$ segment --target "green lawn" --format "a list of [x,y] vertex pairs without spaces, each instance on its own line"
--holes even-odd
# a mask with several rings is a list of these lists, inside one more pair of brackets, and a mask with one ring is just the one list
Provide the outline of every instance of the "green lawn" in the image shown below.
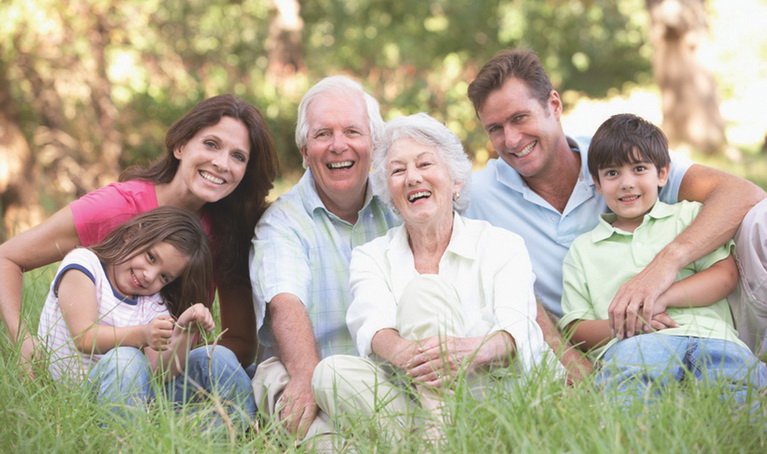
[[[460,392],[449,400],[453,422],[446,430],[446,442],[437,446],[430,446],[418,431],[404,436],[398,441],[382,431],[376,421],[358,421],[353,428],[342,430],[342,438],[358,452],[464,452],[468,453],[533,452],[613,453],[618,452],[726,452],[767,453],[767,396],[755,397],[766,405],[755,412],[738,411],[728,399],[725,387],[699,385],[695,382],[673,387],[653,405],[640,405],[625,412],[610,404],[609,397],[586,382],[573,388],[543,379],[518,392],[499,395],[483,403],[475,402]],[[176,412],[163,401],[156,401],[148,411],[136,414],[129,421],[115,419],[98,406],[87,391],[56,386],[39,366],[35,371],[37,379],[28,380],[18,366],[18,354],[6,338],[0,342],[0,368],[4,374],[0,387],[0,448],[1,452],[255,452],[305,452],[311,449],[295,446],[294,441],[267,423],[245,434],[224,426],[207,430],[213,408],[207,407],[195,412],[189,407]],[[52,266],[26,274],[24,316],[34,326],[54,270]]]
[[[543,380],[517,392],[499,395],[483,403],[475,402],[460,393],[448,400],[454,422],[446,429],[446,441],[438,446],[429,445],[418,431],[396,440],[381,429],[378,421],[358,421],[353,428],[342,430],[341,438],[358,453],[381,452],[493,453],[497,452],[640,453],[668,452],[673,453],[762,453],[767,452],[767,395],[753,396],[763,404],[761,408],[751,413],[734,408],[725,386],[704,386],[694,382],[674,386],[653,405],[638,404],[635,408],[624,411],[611,404],[609,396],[595,388],[589,380],[574,387]],[[214,429],[206,428],[215,409],[189,407],[176,411],[162,401],[155,402],[147,412],[136,414],[129,420],[116,420],[95,403],[90,393],[80,389],[64,388],[53,383],[42,366],[36,366],[34,380],[30,380],[19,366],[17,350],[0,327],[0,407],[0,452],[16,453],[59,452],[311,452],[307,447],[296,447],[293,441],[267,422],[247,433],[240,433],[224,425]],[[36,327],[40,309],[55,269],[54,265],[26,273],[23,315],[32,328]],[[753,155],[741,164],[707,162],[712,166],[745,176],[763,187],[767,187],[767,159]]]

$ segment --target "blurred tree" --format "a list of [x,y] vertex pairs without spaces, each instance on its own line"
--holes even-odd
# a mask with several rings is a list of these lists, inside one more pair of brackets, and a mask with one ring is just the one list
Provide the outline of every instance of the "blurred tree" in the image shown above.
[[596,97],[627,84],[650,82],[649,47],[645,45],[647,18],[644,1],[574,0],[427,0],[419,3],[402,0],[316,0],[308,3],[297,0],[72,0],[4,0],[0,5],[0,61],[5,62],[10,95],[19,110],[14,117],[31,149],[27,163],[39,172],[42,201],[47,208],[55,208],[89,190],[114,180],[126,165],[150,161],[161,154],[166,129],[198,101],[213,95],[231,92],[262,108],[278,149],[283,176],[292,179],[300,170],[301,158],[294,145],[296,106],[307,87],[326,75],[345,73],[360,80],[380,100],[385,118],[424,110],[443,121],[464,141],[467,150],[481,166],[492,152],[465,93],[480,66],[502,48],[524,46],[537,50],[567,104],[583,93]]
[[298,0],[272,0],[272,5],[276,12],[272,17],[269,24],[268,40],[266,46],[269,64],[266,72],[272,83],[276,83],[287,78],[291,78],[298,72],[304,69],[303,56],[302,34],[304,23],[299,13],[300,7]]
[[[444,121],[464,141],[467,150],[481,165],[493,152],[466,96],[467,87],[483,63],[505,47],[530,47],[538,53],[560,92],[582,92],[597,97],[629,83],[642,83],[650,80],[649,50],[644,42],[647,19],[643,2],[639,0],[616,2],[605,0],[552,0],[545,2],[525,0],[432,0],[420,2],[401,0],[316,0],[302,5],[301,13],[305,21],[304,36],[307,68],[312,79],[336,72],[345,72],[360,78],[374,91],[388,117],[424,111]],[[575,96],[565,96],[565,102],[574,101]]]
[[678,149],[693,149],[710,155],[723,152],[726,145],[725,126],[720,112],[717,86],[712,73],[704,64],[700,55],[708,41],[708,30],[705,0],[646,0],[652,23],[650,35],[654,51],[652,60],[655,79],[661,91],[663,118],[662,128],[668,136],[671,146]]
[[34,164],[29,145],[19,127],[16,118],[17,107],[10,93],[10,87],[6,71],[6,65],[0,59],[0,212],[3,222],[0,228],[0,242],[42,221],[43,217],[43,211],[37,200],[37,180],[38,168]]

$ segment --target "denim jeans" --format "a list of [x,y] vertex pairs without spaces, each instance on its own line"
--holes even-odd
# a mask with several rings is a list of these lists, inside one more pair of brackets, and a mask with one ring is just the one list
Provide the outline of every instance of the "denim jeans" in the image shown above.
[[617,391],[620,398],[624,399],[624,407],[630,405],[633,399],[653,398],[672,380],[681,381],[689,377],[708,383],[723,383],[731,389],[733,398],[741,405],[757,401],[757,391],[767,387],[767,368],[750,350],[730,341],[692,337],[674,336],[653,333],[635,336],[618,342],[609,348],[603,357],[603,366],[597,376],[597,384]]
[[141,350],[131,347],[117,347],[106,353],[89,374],[89,382],[97,392],[99,400],[110,407],[113,412],[120,413],[125,406],[142,407],[159,393],[178,403],[184,403],[201,400],[201,396],[208,394],[221,401],[231,419],[242,426],[248,426],[255,417],[256,407],[250,379],[232,351],[222,346],[207,346],[197,348],[189,352],[185,372],[163,384],[161,390],[151,383],[153,374],[147,358]]

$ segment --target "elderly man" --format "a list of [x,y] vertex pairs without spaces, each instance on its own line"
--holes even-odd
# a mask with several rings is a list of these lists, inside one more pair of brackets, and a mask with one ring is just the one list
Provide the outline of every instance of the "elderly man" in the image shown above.
[[[525,50],[503,51],[486,63],[468,89],[468,93],[483,127],[500,158],[489,161],[486,168],[474,173],[471,201],[467,216],[485,220],[523,236],[532,253],[536,295],[545,309],[539,306],[538,320],[550,345],[562,353],[564,344],[550,317],[561,317],[562,261],[573,239],[593,228],[606,208],[604,200],[597,192],[586,165],[588,140],[577,142],[564,134],[560,121],[563,108],[561,100],[535,53]],[[669,182],[660,194],[661,200],[668,203],[686,200],[703,202],[704,207],[695,221],[671,243],[641,272],[621,287],[610,306],[610,327],[619,338],[632,336],[646,328],[640,320],[646,320],[657,329],[675,324],[664,313],[651,320],[650,314],[657,298],[671,286],[681,268],[717,248],[733,237],[746,213],[765,196],[765,192],[748,181],[708,167],[677,159],[672,161]],[[567,348],[562,359],[574,380],[591,367],[577,352]]]
[[253,382],[257,402],[261,410],[277,417],[290,432],[300,439],[332,431],[326,414],[319,412],[311,387],[312,374],[320,359],[333,354],[355,354],[356,350],[346,326],[345,317],[351,301],[349,285],[349,265],[352,249],[383,234],[400,222],[377,197],[373,196],[368,181],[373,143],[380,134],[383,124],[377,101],[363,90],[360,84],[344,76],[331,76],[320,81],[307,92],[299,105],[296,140],[307,170],[293,189],[276,200],[257,224],[252,245],[250,271],[255,301],[261,340],[271,357],[258,366]]

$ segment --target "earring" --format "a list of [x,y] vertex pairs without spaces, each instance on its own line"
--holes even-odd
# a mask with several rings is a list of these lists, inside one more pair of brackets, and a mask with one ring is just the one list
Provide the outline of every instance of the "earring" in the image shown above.
[[393,213],[399,216],[401,214],[399,210],[396,206],[392,205],[391,204],[391,209]]
[[459,201],[460,197],[460,193],[459,192],[455,192],[452,197],[452,201],[455,202]]

